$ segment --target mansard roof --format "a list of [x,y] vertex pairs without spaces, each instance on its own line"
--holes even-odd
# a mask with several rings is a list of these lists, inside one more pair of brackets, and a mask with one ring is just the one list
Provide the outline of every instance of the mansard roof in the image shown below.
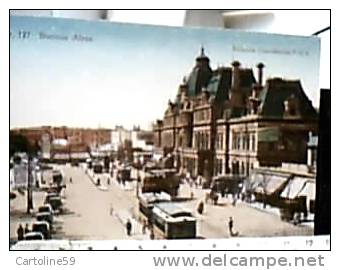
[[268,79],[264,88],[261,92],[259,97],[261,101],[259,115],[270,117],[274,117],[281,118],[284,116],[285,107],[284,106],[284,102],[293,96],[297,101],[300,117],[304,119],[317,119],[317,113],[311,102],[304,91],[301,84],[300,80],[284,80],[280,78]]

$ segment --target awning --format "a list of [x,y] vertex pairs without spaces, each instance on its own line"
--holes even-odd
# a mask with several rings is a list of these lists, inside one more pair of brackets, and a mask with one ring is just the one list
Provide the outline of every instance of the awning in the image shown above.
[[254,192],[261,193],[271,194],[273,193],[280,187],[284,184],[284,182],[288,180],[289,175],[281,175],[266,173],[255,173],[251,175],[248,184],[247,182],[245,183],[246,189],[247,190],[256,191]]
[[308,178],[300,177],[294,177],[287,185],[281,194],[281,197],[290,199],[294,199],[301,196],[305,196],[311,200],[315,200],[315,181],[312,180]]
[[298,195],[301,196],[305,196],[309,199],[311,200],[315,200],[316,189],[316,185],[315,182],[309,181],[307,181],[305,185]]

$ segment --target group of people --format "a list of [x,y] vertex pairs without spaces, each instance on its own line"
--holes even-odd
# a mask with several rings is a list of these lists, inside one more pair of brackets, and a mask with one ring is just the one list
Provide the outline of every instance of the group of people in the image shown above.
[[17,237],[18,241],[24,240],[24,235],[30,232],[29,226],[27,222],[24,229],[21,223],[20,223],[17,230]]
[[[155,236],[152,224],[148,223],[145,219],[142,223],[142,233],[145,234],[146,234],[146,230],[149,229],[150,231],[150,239],[153,240]],[[130,219],[128,219],[126,223],[126,232],[128,236],[131,236],[132,234],[132,224]]]
[[192,177],[190,173],[186,173],[184,179],[183,177],[183,181],[184,181],[190,185],[190,187],[191,187],[195,186],[197,189],[198,187],[203,185],[204,179],[201,175],[199,175],[196,177]]
[[[229,217],[228,223],[228,227],[230,236],[235,237],[233,236],[238,236],[240,232],[234,231],[234,222],[233,217]],[[202,201],[200,201],[197,208],[197,212],[201,215],[203,214],[204,210],[204,202]]]

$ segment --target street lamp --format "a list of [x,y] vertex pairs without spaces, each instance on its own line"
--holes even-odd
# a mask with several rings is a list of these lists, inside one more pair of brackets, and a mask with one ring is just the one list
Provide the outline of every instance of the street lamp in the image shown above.
[[139,195],[139,186],[140,180],[141,182],[139,168],[137,168],[137,177],[136,192],[136,196],[138,199]]
[[30,212],[33,208],[33,204],[32,187],[32,182],[31,165],[31,158],[32,160],[31,154],[28,154],[28,166],[27,171],[28,175],[27,182],[27,214],[30,214]]

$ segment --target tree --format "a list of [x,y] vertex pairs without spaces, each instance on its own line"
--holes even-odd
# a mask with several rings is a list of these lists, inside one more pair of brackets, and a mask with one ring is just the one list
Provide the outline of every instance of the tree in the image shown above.
[[10,152],[10,156],[12,156],[17,152],[23,152],[27,153],[29,149],[29,143],[27,139],[27,138],[22,135],[18,134],[13,133],[15,132],[10,131],[10,143],[9,148]]
[[10,153],[9,151],[10,157],[14,155],[14,154],[18,152],[22,152],[27,153],[28,157],[28,173],[27,194],[27,213],[30,213],[31,209],[33,209],[33,197],[32,192],[31,165],[32,157],[36,155],[39,150],[39,145],[38,141],[35,141],[34,144],[31,144],[26,137],[20,134],[17,134],[12,131],[10,131]]
[[16,134],[15,132],[11,131],[10,132],[10,140],[9,153],[10,157],[14,155],[15,153],[20,152],[24,152],[28,154],[35,155],[39,150],[39,145],[38,141],[34,141],[36,142],[33,144],[30,143],[28,139],[24,136],[20,134]]

